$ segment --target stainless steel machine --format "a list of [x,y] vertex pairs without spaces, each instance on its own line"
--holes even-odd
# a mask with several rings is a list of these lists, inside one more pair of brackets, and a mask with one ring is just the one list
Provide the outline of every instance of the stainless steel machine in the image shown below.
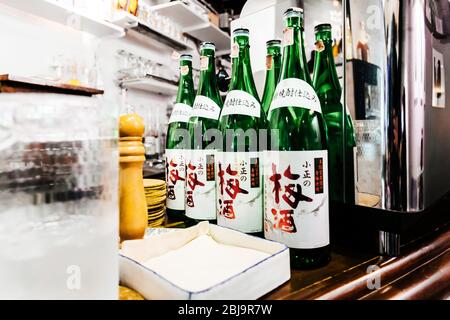
[[[358,229],[357,235],[369,234],[368,229],[377,233],[379,253],[390,255],[398,255],[401,243],[400,237],[408,227],[409,219],[420,219],[424,215],[433,215],[432,207],[450,191],[450,2],[446,0],[306,0],[302,1],[286,0],[249,0],[244,7],[240,18],[232,23],[232,28],[247,27],[251,31],[252,61],[256,82],[261,94],[264,83],[265,41],[274,38],[282,38],[283,23],[282,14],[285,9],[291,6],[303,7],[305,14],[306,53],[312,55],[314,51],[313,25],[326,22],[333,25],[336,40],[343,49],[335,59],[344,89],[343,101],[354,122],[357,145],[355,156],[355,204],[335,205],[332,229],[343,227],[339,234],[350,233]],[[450,213],[445,215],[450,219]]]

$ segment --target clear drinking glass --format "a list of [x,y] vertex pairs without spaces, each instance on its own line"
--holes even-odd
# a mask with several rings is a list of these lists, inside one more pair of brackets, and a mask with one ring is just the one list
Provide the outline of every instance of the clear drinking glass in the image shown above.
[[42,94],[0,94],[2,113],[0,120],[0,244],[0,299],[118,299],[118,178],[117,115],[117,107],[114,102],[102,103],[100,99],[64,95]]

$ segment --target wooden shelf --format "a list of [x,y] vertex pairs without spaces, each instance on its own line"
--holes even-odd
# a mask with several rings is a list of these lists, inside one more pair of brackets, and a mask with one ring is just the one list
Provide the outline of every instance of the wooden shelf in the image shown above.
[[[136,17],[124,11],[117,11],[114,16],[112,23],[120,27],[125,29],[128,34],[136,33],[142,35],[146,39],[151,41],[153,45],[160,43],[162,43],[171,48],[179,50],[194,50],[185,43],[176,39],[170,37],[164,34],[159,31],[152,28],[148,25],[143,23]],[[139,37],[141,39],[143,38]]]
[[160,15],[171,19],[175,22],[180,25],[184,32],[185,29],[207,23],[209,21],[203,18],[202,16],[187,5],[181,1],[170,1],[172,2],[165,3],[151,7],[151,10],[156,12]]
[[124,80],[120,82],[120,87],[128,89],[134,89],[148,92],[155,93],[168,96],[176,95],[178,90],[177,85],[167,82],[169,81],[160,80],[154,77],[148,76],[149,77],[134,79]]
[[57,23],[66,26],[70,25],[67,21],[77,20],[77,24],[72,26],[74,29],[100,37],[114,35],[123,35],[123,29],[115,25],[88,15],[86,14],[60,4],[50,2],[46,0],[29,0],[25,1],[17,0],[0,0],[0,4],[26,13],[31,15]]
[[15,93],[19,92],[38,93],[54,93],[87,96],[99,95],[104,93],[105,91],[81,86],[77,86],[66,84],[62,84],[42,79],[28,78],[6,74],[0,75],[0,93]]
[[222,55],[229,54],[231,45],[231,39],[229,35],[210,22],[206,23],[186,29],[184,32],[195,38],[202,41],[209,41],[213,42],[216,46],[216,55],[218,56]]

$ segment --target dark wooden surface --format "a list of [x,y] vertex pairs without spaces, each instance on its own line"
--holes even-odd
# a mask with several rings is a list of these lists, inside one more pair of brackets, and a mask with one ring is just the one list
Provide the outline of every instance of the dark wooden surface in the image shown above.
[[86,96],[91,96],[105,93],[103,92],[105,91],[92,88],[55,83],[54,82],[37,79],[32,79],[21,77],[19,77],[7,74],[2,74],[4,75],[0,75],[0,93],[17,93],[21,92],[26,93],[54,93],[75,95]]
[[446,225],[423,237],[407,244],[402,248],[403,254],[395,258],[365,255],[336,250],[333,252],[331,264],[323,268],[311,271],[302,271],[292,270],[292,276],[290,281],[267,295],[262,299],[274,299],[297,300],[313,299],[336,300],[363,299],[443,299],[450,296],[450,226]]
[[[399,299],[403,300],[424,299],[450,299],[450,225],[446,225],[403,246],[403,254],[395,258],[384,257],[335,248],[332,253],[332,259],[329,265],[319,269],[306,271],[292,270],[291,280],[260,299],[267,300],[370,300]],[[166,218],[165,227],[185,228],[184,223],[178,219]]]
[[[418,220],[422,230],[432,230],[413,233],[409,241],[402,245],[400,256],[394,258],[375,255],[372,250],[358,251],[358,237],[355,237],[352,245],[334,246],[332,250],[332,260],[328,265],[320,269],[304,271],[300,270],[291,270],[291,280],[261,298],[267,300],[312,300],[317,299],[328,300],[381,299],[450,299],[450,223],[441,221],[448,221],[447,201],[432,210],[437,218],[438,208],[447,219]],[[166,220],[165,227],[171,227],[182,228],[187,226],[178,218],[170,217]],[[429,227],[433,225],[440,225],[440,227]],[[429,224],[428,228],[424,227]]]

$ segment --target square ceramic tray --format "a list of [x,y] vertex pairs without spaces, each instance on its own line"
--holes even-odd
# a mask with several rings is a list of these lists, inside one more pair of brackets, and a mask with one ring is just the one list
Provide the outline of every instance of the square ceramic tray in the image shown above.
[[120,252],[120,283],[142,294],[146,299],[210,300],[247,299],[257,299],[281,285],[290,278],[289,252],[287,247],[281,244],[251,236],[204,222],[191,228],[153,235],[141,240],[125,241]]

